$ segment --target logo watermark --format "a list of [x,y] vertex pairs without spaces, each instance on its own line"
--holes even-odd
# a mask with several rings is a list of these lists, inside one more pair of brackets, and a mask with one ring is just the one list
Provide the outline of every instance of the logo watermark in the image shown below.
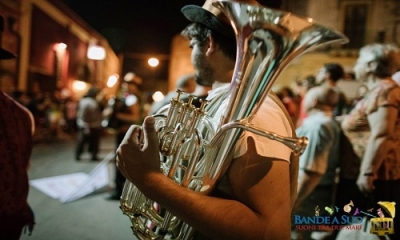
[[294,215],[293,221],[295,230],[300,231],[304,230],[307,231],[325,231],[348,230],[364,230],[364,226],[368,223],[365,221],[369,221],[369,233],[379,235],[377,236],[382,236],[394,233],[394,224],[393,220],[395,216],[395,202],[380,201],[376,203],[376,206],[367,210],[362,210],[355,206],[352,200],[341,208],[336,206],[332,208],[325,206],[324,209],[326,216],[320,216],[321,207],[315,206],[314,216],[306,216]]

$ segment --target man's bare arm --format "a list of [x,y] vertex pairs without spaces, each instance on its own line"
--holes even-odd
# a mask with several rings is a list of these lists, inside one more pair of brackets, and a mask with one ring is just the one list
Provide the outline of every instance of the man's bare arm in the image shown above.
[[360,190],[365,193],[367,192],[371,192],[374,188],[373,182],[376,178],[376,174],[383,161],[382,154],[388,154],[381,151],[385,141],[387,141],[390,136],[390,134],[394,132],[395,126],[398,110],[393,107],[389,106],[387,107],[379,107],[377,111],[372,113],[368,117],[369,124],[371,127],[371,133],[367,143],[366,150],[362,159],[360,169],[360,173],[357,180],[357,184]]
[[295,211],[299,210],[304,202],[304,201],[311,193],[319,183],[322,177],[322,174],[310,171],[304,171],[303,173],[299,174],[298,187],[298,193],[294,208],[294,212]]

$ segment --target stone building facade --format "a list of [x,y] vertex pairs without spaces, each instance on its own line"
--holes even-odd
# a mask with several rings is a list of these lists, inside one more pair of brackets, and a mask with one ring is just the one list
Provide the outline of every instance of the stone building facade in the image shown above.
[[[17,58],[0,62],[0,72],[2,76],[6,75],[12,82],[2,79],[0,87],[9,91],[32,92],[42,91],[50,93],[58,89],[64,90],[77,98],[81,97],[89,87],[95,85],[101,88],[106,87],[108,77],[120,73],[120,63],[119,58],[110,47],[106,39],[98,33],[59,0],[0,0],[0,14],[4,22],[2,47],[17,55]],[[92,45],[102,48],[105,53],[105,58],[101,60],[88,59],[87,52]],[[81,83],[79,88],[75,87],[77,82]]]

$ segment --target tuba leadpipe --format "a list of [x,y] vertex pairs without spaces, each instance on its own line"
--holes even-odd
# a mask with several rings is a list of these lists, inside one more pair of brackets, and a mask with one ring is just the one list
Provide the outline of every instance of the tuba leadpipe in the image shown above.
[[[180,99],[181,91],[171,102],[170,106],[162,109],[155,116],[156,121],[155,125],[160,142],[161,168],[164,174],[182,186],[205,195],[210,194],[218,180],[230,164],[228,156],[243,131],[249,131],[282,143],[289,147],[294,153],[299,154],[304,150],[307,144],[307,139],[303,137],[296,138],[281,136],[267,130],[257,128],[251,125],[251,120],[258,110],[261,104],[268,95],[272,86],[285,67],[289,65],[295,58],[306,52],[323,45],[338,42],[344,43],[348,40],[343,34],[314,22],[312,19],[299,17],[284,11],[232,1],[223,0],[212,3],[226,14],[235,31],[237,46],[237,57],[233,76],[227,96],[227,106],[220,123],[215,126],[206,111],[220,102],[203,102],[201,108],[196,108],[190,103],[195,96],[189,96],[189,103],[183,103]],[[131,183],[127,179],[121,198],[121,208],[124,214],[131,220],[133,233],[140,239],[191,239],[193,232],[193,228],[172,214],[157,203],[147,198]]]

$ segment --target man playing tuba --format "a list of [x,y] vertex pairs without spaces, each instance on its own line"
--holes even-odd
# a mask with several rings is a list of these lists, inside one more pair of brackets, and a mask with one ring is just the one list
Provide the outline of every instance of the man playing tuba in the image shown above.
[[[290,220],[292,205],[295,197],[290,187],[296,185],[297,176],[291,176],[291,172],[297,173],[297,169],[290,171],[291,166],[297,168],[297,163],[290,165],[291,149],[281,143],[244,131],[240,139],[236,143],[234,151],[229,153],[232,162],[210,196],[205,196],[180,186],[160,172],[160,163],[158,150],[158,139],[155,130],[153,117],[146,117],[143,126],[131,126],[117,152],[117,165],[126,178],[130,181],[147,197],[155,201],[194,228],[197,232],[195,239],[206,236],[213,239],[290,239]],[[207,0],[202,7],[189,5],[182,8],[182,14],[193,23],[183,30],[182,35],[190,40],[191,54],[192,63],[195,69],[197,82],[204,85],[213,85],[213,89],[209,94],[209,99],[213,105],[207,110],[218,123],[220,116],[224,102],[224,96],[228,91],[227,85],[230,83],[234,69],[236,52],[236,44],[234,31],[223,14]],[[267,96],[251,123],[266,129],[272,129],[278,134],[285,136],[292,136],[293,128],[281,105],[271,98]],[[269,0],[262,3],[266,6],[276,8],[280,7],[280,1]],[[248,0],[249,4],[259,4],[252,0]]]

